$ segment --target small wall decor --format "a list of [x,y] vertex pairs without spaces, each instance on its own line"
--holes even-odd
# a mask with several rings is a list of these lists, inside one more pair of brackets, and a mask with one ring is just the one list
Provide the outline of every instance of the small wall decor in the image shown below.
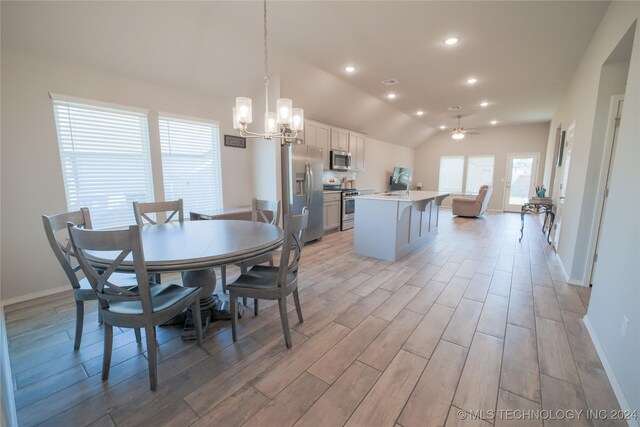
[[246,139],[247,138],[238,136],[230,135],[224,135],[224,145],[226,146],[238,148],[242,148],[246,149]]

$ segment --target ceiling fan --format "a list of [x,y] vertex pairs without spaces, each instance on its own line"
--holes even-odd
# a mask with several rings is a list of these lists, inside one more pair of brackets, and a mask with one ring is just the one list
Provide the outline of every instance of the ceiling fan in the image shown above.
[[454,128],[451,134],[452,138],[456,140],[462,140],[465,136],[466,135],[476,135],[480,133],[479,131],[479,127],[471,129],[465,129],[461,127],[461,125],[460,121],[462,116],[460,115],[459,115],[455,117],[459,118],[458,119],[458,126]]

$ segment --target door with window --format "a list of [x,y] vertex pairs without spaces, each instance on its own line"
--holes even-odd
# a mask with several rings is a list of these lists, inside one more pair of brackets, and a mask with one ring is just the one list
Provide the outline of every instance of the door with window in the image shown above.
[[539,153],[509,153],[507,157],[507,165],[505,186],[504,211],[509,212],[520,212],[523,204],[531,197],[535,195],[535,182],[537,173],[539,157]]

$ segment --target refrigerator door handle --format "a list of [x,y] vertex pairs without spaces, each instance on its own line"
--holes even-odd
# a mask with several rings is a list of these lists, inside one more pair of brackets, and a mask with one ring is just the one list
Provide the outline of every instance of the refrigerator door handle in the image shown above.
[[307,205],[310,205],[312,201],[313,197],[313,174],[311,166],[309,162],[306,162],[305,165],[306,179],[305,179],[307,183]]

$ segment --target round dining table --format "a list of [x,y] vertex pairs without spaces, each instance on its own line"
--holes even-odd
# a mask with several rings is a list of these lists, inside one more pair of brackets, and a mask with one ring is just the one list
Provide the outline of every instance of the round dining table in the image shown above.
[[[146,267],[149,274],[181,271],[183,286],[202,286],[201,308],[203,311],[214,308],[216,298],[213,294],[216,283],[216,276],[213,268],[245,261],[275,250],[281,246],[283,241],[283,230],[274,225],[260,222],[239,220],[217,220],[213,221],[195,221],[173,222],[161,224],[144,225],[141,230],[142,243]],[[98,267],[108,267],[120,252],[98,252],[91,254],[91,262]],[[134,271],[131,254],[118,266],[118,271]]]

